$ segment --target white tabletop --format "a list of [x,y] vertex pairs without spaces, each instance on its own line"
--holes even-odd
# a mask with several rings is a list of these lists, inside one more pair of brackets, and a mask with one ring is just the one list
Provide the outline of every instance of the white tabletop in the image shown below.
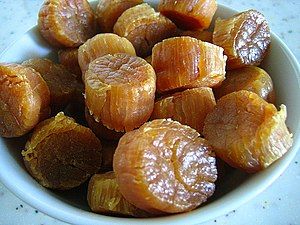
[[[215,225],[219,224],[226,225],[300,225],[300,191],[300,150],[299,152],[286,171],[265,191],[251,201],[231,212],[206,223],[203,225]],[[273,31],[285,42],[295,55],[299,62],[300,60],[300,0],[292,0],[288,1],[282,0],[218,0],[218,2],[226,5],[240,11],[253,8],[262,12],[267,18]],[[18,1],[4,0],[0,0],[0,52],[2,52],[8,45],[21,37],[23,33],[36,24],[38,10],[43,0],[22,0]],[[31,207],[16,197],[0,183],[0,225],[62,225],[66,223],[53,219]]]

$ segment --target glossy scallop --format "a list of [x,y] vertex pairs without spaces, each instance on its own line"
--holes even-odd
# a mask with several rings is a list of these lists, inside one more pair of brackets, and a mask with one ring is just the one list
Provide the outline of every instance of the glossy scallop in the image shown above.
[[194,31],[189,30],[185,31],[181,31],[179,32],[179,36],[187,36],[195,38],[202,41],[212,43],[212,41],[213,33],[209,31],[205,30],[196,30]]
[[48,86],[39,73],[30,68],[25,67],[17,64],[8,64],[0,63],[0,135],[3,137],[18,137],[27,133],[40,121],[48,117],[50,113],[50,94]]
[[286,107],[282,104],[279,112],[274,105],[267,102],[256,94],[245,90],[231,93],[221,98],[212,112],[207,115],[204,125],[204,136],[214,148],[217,155],[231,166],[252,173],[262,170],[284,155],[292,145],[292,134],[290,134],[285,123],[286,117]]
[[177,37],[173,38],[167,39],[155,45],[153,49],[152,60],[152,65],[156,72],[157,78],[157,89],[160,93],[169,91],[173,91],[177,89],[183,89],[199,87],[213,87],[219,85],[225,78],[225,73],[226,57],[223,53],[223,49],[215,45],[205,42],[203,42],[191,37]]
[[174,36],[176,34],[177,30],[176,26],[167,18],[157,12],[150,6],[146,3],[144,3],[131,8],[125,11],[119,18],[116,23],[114,27],[114,33],[126,38],[134,45],[137,55],[141,57],[145,57],[151,54],[152,49],[155,44],[161,41],[166,38]]
[[257,94],[265,100],[271,103],[275,103],[275,92],[272,80],[268,73],[264,70],[258,67],[254,66],[247,66],[242,68],[233,70],[227,71],[225,81],[222,82],[221,86],[214,90],[218,99],[219,98],[234,91],[245,90],[251,91]]
[[96,20],[93,12],[87,0],[45,0],[39,12],[38,23],[38,27],[41,34],[48,42],[50,44],[56,47],[76,47],[84,43],[88,39],[96,34]]
[[137,208],[133,205],[128,202],[122,195],[119,190],[118,184],[117,184],[114,172],[108,172],[103,174],[95,174],[89,182],[87,197],[88,203],[92,211],[97,213],[118,215],[140,217],[146,217],[147,213]]
[[155,86],[156,78],[155,73],[151,65],[141,58],[122,53],[111,55],[110,54],[96,59],[90,64],[89,69],[85,75],[85,87],[86,105],[90,113],[98,123],[100,122],[109,129],[117,131],[129,131],[138,127],[148,120],[152,112],[154,104]]
[[161,0],[158,6],[158,10],[164,15],[170,19],[179,27],[183,29],[193,30],[200,29],[205,29],[209,27],[213,17],[217,9],[217,4],[216,0],[179,0],[181,1],[175,0]]
[[104,34],[99,34],[90,39],[81,46],[79,48],[78,55],[78,59],[79,63],[83,76],[88,68],[90,62],[99,57],[103,56],[107,54],[124,53],[135,56],[135,50],[132,44],[125,38],[119,37],[119,36],[115,34],[106,33]]
[[183,124],[188,125],[196,130],[200,133],[202,133],[205,118],[208,113],[211,112],[216,104],[214,95],[211,88],[201,87],[203,88],[197,88],[185,90],[186,91],[176,93],[168,97],[165,97],[155,102],[154,109],[151,118],[154,119],[171,118]]
[[32,176],[42,185],[47,188],[63,190],[70,189],[79,186],[84,182],[92,175],[98,172],[101,166],[102,157],[101,152],[101,144],[91,130],[76,123],[73,119],[66,116],[62,113],[58,113],[54,118],[51,118],[40,123],[35,129],[31,137],[26,144],[25,149],[22,153],[25,164],[26,167]]
[[224,48],[225,53],[228,57],[228,61],[227,65],[228,69],[233,69],[243,67],[247,65],[259,65],[264,58],[270,45],[271,40],[270,33],[270,29],[267,22],[265,17],[262,14],[255,10],[248,10],[250,11],[243,12],[227,19],[217,19],[215,23],[214,31],[213,36],[213,43]]
[[70,72],[76,75],[77,75],[77,80],[80,80],[80,82],[82,78],[82,74],[78,61],[78,48],[70,48],[68,49],[63,49],[59,50],[58,55],[58,59],[60,64],[64,65]]
[[100,28],[101,32],[111,33],[113,30],[114,25],[123,12],[130,8],[139,4],[143,3],[143,0],[99,0],[99,3],[98,3],[96,12],[98,24]]
[[43,78],[46,82],[48,86],[50,91],[51,105],[53,111],[59,111],[65,107],[71,102],[77,87],[78,83],[76,76],[67,70],[63,65],[55,63],[48,59],[35,58],[37,59],[30,59],[23,62],[22,65],[33,68],[35,70],[40,73]]
[[198,132],[191,128],[171,120],[159,119],[146,123],[138,129],[125,134],[120,140],[114,156],[113,165],[120,191],[125,198],[131,203],[137,207],[153,214],[178,213],[192,210],[200,205],[204,202],[213,194],[215,187],[214,183],[217,177],[217,173],[214,155],[212,148],[208,145],[207,141],[201,138]]

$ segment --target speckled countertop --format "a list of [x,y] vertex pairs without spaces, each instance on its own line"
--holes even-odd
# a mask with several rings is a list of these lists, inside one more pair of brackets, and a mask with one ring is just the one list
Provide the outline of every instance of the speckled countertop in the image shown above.
[[[231,212],[206,223],[203,225],[212,225],[216,224],[229,225],[300,225],[300,215],[299,211],[300,203],[300,151],[286,171],[265,191],[251,201]],[[270,24],[272,31],[276,33],[288,46],[300,62],[300,0],[284,1],[286,0],[242,0],[238,1],[232,0],[219,0],[218,2],[226,5],[240,11],[252,8],[254,8],[264,13]],[[0,52],[2,52],[8,45],[21,37],[23,33],[36,24],[37,13],[43,0],[22,0],[18,1],[4,0],[0,0]],[[51,225],[55,224],[62,225],[66,223],[64,223],[49,217],[31,207],[16,197],[0,183],[0,225]]]

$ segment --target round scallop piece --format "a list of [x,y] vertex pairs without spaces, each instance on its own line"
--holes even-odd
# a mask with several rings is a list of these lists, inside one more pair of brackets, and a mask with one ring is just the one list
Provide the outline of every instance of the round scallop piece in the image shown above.
[[97,22],[94,13],[87,0],[45,0],[39,12],[38,21],[38,27],[41,34],[48,42],[51,45],[55,47],[77,47],[82,44],[88,39],[95,35],[97,31],[96,26]]
[[71,48],[67,49],[63,49],[59,50],[58,55],[58,59],[60,64],[64,65],[70,72],[76,75],[77,75],[77,80],[82,81],[82,74],[81,69],[78,62],[78,48]]
[[0,135],[3,137],[18,137],[27,133],[40,121],[46,118],[50,115],[50,94],[48,86],[39,73],[32,69],[18,64],[8,64],[0,63]]
[[216,19],[213,35],[213,43],[224,48],[225,54],[228,56],[227,67],[229,69],[241,68],[247,65],[259,65],[264,58],[270,45],[271,41],[270,29],[265,17],[259,12],[255,10],[250,10],[238,14],[234,16],[227,19]]
[[175,36],[177,29],[175,25],[170,20],[154,10],[151,6],[146,3],[131,7],[123,13],[118,19],[114,27],[114,33],[126,38],[132,43],[135,48],[137,55],[141,57],[145,57],[150,55],[153,47],[155,44],[169,37]]
[[101,32],[112,33],[114,25],[119,17],[121,16],[123,12],[130,8],[142,3],[143,3],[143,0],[99,0],[99,3],[98,3],[96,12],[98,24],[100,28]]
[[102,159],[101,146],[99,139],[95,136],[91,130],[78,124],[71,118],[66,116],[61,112],[54,117],[40,123],[35,129],[31,137],[26,144],[25,149],[22,153],[26,168],[27,168],[30,173],[39,183],[45,187],[53,189],[65,190],[73,188],[78,186],[85,182],[90,176],[98,172],[101,166]]
[[86,71],[87,71],[89,64],[95,59],[99,57],[103,56],[107,54],[124,53],[134,56],[136,55],[135,50],[133,46],[130,41],[129,41],[125,38],[119,37],[118,35],[109,33],[104,33],[106,34],[99,34],[90,39],[85,43],[83,45],[79,47],[78,56],[78,60],[82,73],[83,79],[84,81],[84,76]]
[[153,112],[151,116],[152,119],[157,119],[170,118],[179,122],[182,124],[188,125],[196,130],[201,134],[204,125],[204,121],[208,113],[212,111],[216,104],[215,98],[211,88],[204,87],[200,88],[189,89],[182,92],[179,92],[167,97],[163,97],[163,98],[155,102],[154,108]]
[[108,128],[120,132],[129,131],[140,126],[148,120],[152,112],[154,104],[156,76],[152,66],[143,59],[135,56],[131,56],[123,53],[111,55],[110,54],[96,59],[90,64],[89,69],[85,75],[85,89],[86,105],[90,113],[96,121],[101,123]]
[[179,32],[179,36],[187,36],[195,38],[202,41],[212,43],[212,41],[213,33],[209,31],[205,30],[198,30],[190,31],[192,30],[187,30],[185,31],[181,31]]
[[158,6],[158,10],[164,15],[173,21],[179,28],[188,30],[205,29],[209,27],[213,17],[217,9],[217,4],[216,0],[179,0],[181,1],[175,0],[161,0]]
[[275,92],[272,80],[268,73],[264,70],[258,67],[254,66],[247,66],[242,68],[238,69],[231,70],[226,72],[226,78],[219,87],[215,89],[215,93],[218,99],[232,92],[242,90],[246,90],[251,91],[257,94],[266,101],[275,104]]
[[97,213],[113,215],[118,215],[140,217],[147,217],[147,213],[137,208],[133,205],[128,202],[122,195],[119,190],[118,184],[117,184],[114,172],[108,172],[103,174],[97,174],[93,175],[89,182],[87,197],[88,203],[92,211]]
[[214,148],[216,155],[233,167],[237,168],[250,173],[257,172],[264,169],[270,165],[285,154],[292,145],[292,134],[289,132],[285,123],[286,117],[286,107],[282,104],[279,112],[274,105],[267,102],[253,92],[242,90],[231,93],[221,98],[217,103],[213,111],[207,115],[204,124],[204,136]]
[[213,44],[201,41],[191,37],[176,37],[172,38],[166,39],[154,46],[152,57],[152,65],[156,72],[157,78],[157,91],[161,93],[165,92],[198,87],[211,87],[218,86],[225,78],[225,69],[227,56],[223,55],[223,49]]
[[126,133],[120,140],[114,156],[113,166],[119,188],[122,195],[131,203],[137,207],[153,214],[178,213],[193,210],[204,202],[213,194],[215,187],[214,183],[217,177],[217,173],[214,154],[210,146],[205,139],[200,138],[200,134],[193,129],[178,122],[164,119],[158,119],[144,124],[139,129]]
[[37,59],[30,59],[23,62],[22,65],[33,68],[35,70],[40,73],[43,78],[46,82],[48,86],[50,91],[51,105],[53,111],[59,111],[68,105],[72,100],[75,94],[78,84],[76,76],[67,70],[63,65],[55,63],[48,59],[35,58]]

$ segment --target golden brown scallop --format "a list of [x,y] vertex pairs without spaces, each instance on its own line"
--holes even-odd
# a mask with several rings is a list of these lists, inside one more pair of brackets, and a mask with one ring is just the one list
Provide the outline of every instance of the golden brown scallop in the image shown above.
[[213,35],[213,43],[224,48],[225,53],[228,57],[227,68],[230,69],[240,68],[249,65],[259,65],[265,56],[270,45],[271,40],[270,29],[265,17],[262,14],[255,10],[248,10],[250,11],[243,12],[236,15],[227,19],[216,19]]
[[111,55],[110,54],[96,59],[90,64],[89,69],[85,75],[85,89],[86,105],[90,113],[96,121],[101,123],[108,128],[120,132],[132,130],[140,126],[148,120],[152,112],[154,104],[156,76],[152,66],[143,59],[135,56],[131,56],[123,53]]
[[204,136],[213,147],[217,155],[231,166],[245,171],[250,173],[257,172],[266,168],[286,153],[292,145],[292,134],[290,134],[285,123],[286,117],[286,108],[283,104],[278,112],[274,105],[267,102],[256,94],[245,90],[235,92],[231,93],[221,98],[217,103],[213,111],[207,115],[204,124]]
[[77,80],[83,81],[82,80],[82,74],[78,61],[78,48],[70,48],[68,49],[63,49],[59,50],[58,55],[59,63],[63,65],[72,73],[76,75],[77,75]]
[[0,135],[3,137],[18,137],[27,133],[40,121],[46,118],[50,115],[50,94],[48,86],[39,73],[30,68],[16,64],[8,64],[0,63]]
[[53,189],[66,190],[79,186],[84,182],[92,175],[98,172],[101,166],[102,159],[101,146],[99,139],[95,136],[91,130],[78,124],[71,118],[66,116],[61,112],[54,117],[40,123],[35,129],[31,137],[26,144],[25,150],[22,153],[26,168],[27,168],[30,173],[39,183],[45,187]]
[[175,35],[177,31],[176,27],[170,20],[154,10],[151,6],[145,3],[133,7],[125,11],[119,18],[116,23],[114,27],[114,33],[126,38],[132,43],[135,48],[137,55],[141,57],[145,57],[151,54],[152,49],[155,44],[161,41],[166,38],[171,37]]
[[55,47],[77,47],[96,34],[96,20],[93,12],[87,0],[45,0],[39,12],[38,21],[38,27],[41,34],[47,41],[51,45]]
[[120,140],[114,156],[113,166],[119,188],[122,195],[131,203],[137,207],[153,214],[160,214],[186,212],[194,209],[203,203],[213,194],[215,187],[214,183],[217,177],[217,173],[214,154],[210,146],[205,139],[200,138],[200,134],[193,129],[172,120],[158,119],[145,124],[138,129],[125,134]]

